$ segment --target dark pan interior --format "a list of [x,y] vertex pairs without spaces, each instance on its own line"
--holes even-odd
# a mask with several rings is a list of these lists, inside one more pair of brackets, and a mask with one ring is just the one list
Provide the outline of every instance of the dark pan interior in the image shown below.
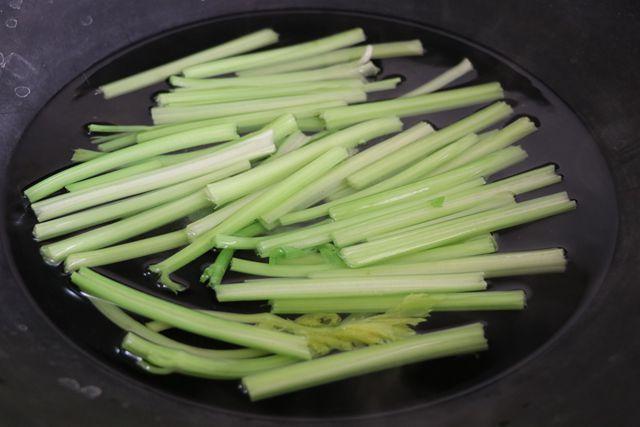
[[[24,286],[52,323],[77,345],[107,368],[160,392],[222,410],[242,413],[294,417],[312,417],[370,415],[427,404],[465,391],[501,376],[544,348],[581,309],[601,283],[608,268],[616,240],[617,220],[616,200],[609,171],[591,135],[571,109],[540,81],[514,64],[481,47],[442,32],[407,22],[355,14],[282,12],[259,13],[212,21],[168,33],[107,59],[83,73],[50,100],[33,121],[12,154],[7,176],[5,220],[12,260]],[[475,64],[480,76],[473,83],[497,80],[503,84],[517,115],[528,114],[541,124],[541,129],[522,143],[530,158],[500,176],[511,174],[554,162],[565,178],[563,183],[524,197],[565,190],[580,204],[577,211],[499,233],[500,251],[558,247],[566,248],[571,262],[567,273],[491,280],[491,289],[525,288],[530,300],[524,312],[482,313],[435,313],[423,330],[481,320],[487,323],[490,352],[412,365],[253,404],[236,389],[237,382],[208,381],[181,376],[151,376],[139,372],[115,350],[123,334],[74,293],[61,270],[43,264],[31,235],[35,217],[25,209],[19,193],[27,184],[67,164],[73,147],[90,147],[81,125],[91,122],[147,123],[151,95],[166,86],[160,85],[108,101],[92,93],[95,86],[262,27],[272,27],[282,34],[282,43],[293,43],[355,27],[362,26],[372,42],[420,38],[429,52],[424,57],[383,60],[381,77],[399,74],[406,79],[400,90],[409,90],[466,56]],[[178,276],[192,283],[191,290],[176,297],[154,287],[152,279],[143,276],[144,267],[150,260],[126,262],[100,269],[142,290],[198,307],[228,307],[244,311],[259,308],[254,305],[218,305],[209,291],[195,283],[200,269],[209,259],[208,255],[180,271]],[[406,124],[425,119],[441,127],[479,108],[474,107],[405,120]],[[389,96],[383,93],[372,98]]]

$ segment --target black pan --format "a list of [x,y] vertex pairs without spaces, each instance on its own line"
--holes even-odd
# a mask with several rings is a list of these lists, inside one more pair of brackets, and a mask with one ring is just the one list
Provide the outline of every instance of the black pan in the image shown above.
[[[388,12],[382,4],[367,5],[358,10],[292,10],[279,3],[277,10],[231,14],[252,9],[246,6],[193,2],[140,4],[99,11],[73,6],[57,21],[72,28],[68,33],[54,29],[51,36],[93,46],[102,54],[73,55],[67,51],[48,52],[35,60],[41,33],[23,34],[18,39],[28,45],[22,50],[9,48],[0,81],[10,132],[3,158],[3,212],[4,277],[0,366],[0,414],[7,414],[7,425],[133,424],[182,425],[248,421],[258,422],[424,423],[456,425],[523,425],[591,423],[598,418],[623,425],[634,416],[633,391],[626,384],[638,378],[638,368],[631,368],[634,353],[634,291],[623,288],[625,278],[634,274],[634,224],[631,219],[634,187],[639,183],[632,145],[620,139],[639,128],[632,86],[620,87],[632,75],[619,70],[632,51],[624,52],[624,45],[607,45],[606,62],[594,62],[595,50],[619,31],[630,41],[629,26],[594,38],[591,49],[572,32],[602,20],[592,5],[590,12],[557,3],[564,13],[549,10],[467,4],[421,6],[403,1]],[[165,86],[160,85],[106,102],[92,92],[100,84],[268,25],[282,33],[285,44],[362,25],[372,42],[420,37],[429,51],[426,57],[383,61],[383,75],[402,75],[407,90],[466,55],[478,66],[481,81],[501,80],[517,113],[532,115],[543,128],[523,144],[531,157],[508,174],[555,161],[566,180],[543,193],[565,189],[580,203],[578,211],[499,234],[502,250],[563,246],[572,260],[567,274],[492,280],[494,289],[526,288],[530,301],[524,313],[435,314],[425,329],[477,320],[487,321],[491,350],[487,353],[418,364],[252,404],[231,384],[176,376],[157,377],[141,374],[115,351],[122,334],[76,295],[60,271],[43,264],[29,235],[34,219],[20,201],[20,189],[53,169],[67,164],[71,148],[88,145],[80,124],[95,121],[145,123],[151,95]],[[142,276],[143,263],[129,261],[102,270],[143,290],[168,297]],[[58,6],[41,4],[29,11],[27,3],[11,12],[26,27],[62,13]],[[175,300],[204,308],[215,304],[207,290],[197,286]],[[441,126],[478,107],[420,117]],[[123,30],[133,41],[156,33],[154,37],[130,46],[130,41],[113,42],[124,23],[139,22]],[[194,281],[198,268],[208,260],[204,257],[179,276]],[[206,17],[211,19],[162,33],[166,29]],[[237,304],[238,311],[257,308]],[[57,81],[64,72],[70,82]],[[100,62],[90,67],[90,55]]]

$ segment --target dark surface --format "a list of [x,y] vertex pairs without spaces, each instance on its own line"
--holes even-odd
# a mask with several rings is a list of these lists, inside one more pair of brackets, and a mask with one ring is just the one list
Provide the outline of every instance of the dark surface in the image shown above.
[[[512,4],[505,10],[482,3],[485,9],[478,9],[473,2],[458,2],[445,8],[438,2],[402,9],[406,3],[395,3],[387,10],[375,2],[366,2],[357,8],[426,22],[462,34],[499,51],[532,72],[560,94],[586,120],[613,169],[621,211],[621,231],[613,267],[605,283],[578,322],[545,353],[512,374],[467,396],[419,410],[402,412],[377,420],[381,423],[401,422],[421,424],[430,419],[434,425],[604,425],[633,425],[636,415],[634,387],[638,379],[638,345],[633,336],[639,322],[633,279],[637,274],[637,219],[633,217],[633,200],[638,198],[638,167],[633,144],[639,128],[638,119],[637,82],[633,79],[633,64],[623,62],[637,56],[637,34],[632,34],[633,11],[610,3],[600,9],[595,5],[557,3],[528,9]],[[185,425],[207,422],[232,422],[231,418],[149,393],[119,377],[115,378],[67,343],[42,317],[7,273],[1,297],[0,368],[0,413],[12,420],[8,425],[130,424]],[[67,10],[58,4],[24,2],[20,11],[4,7],[3,19],[16,16],[18,27],[1,29],[10,36],[21,35],[0,48],[5,58],[3,74],[0,78],[0,96],[3,112],[3,161],[30,119],[51,95],[92,63],[134,41],[165,29],[210,16],[253,8],[251,3],[187,2],[173,3],[156,2],[143,12],[135,10],[144,6],[110,1],[109,9],[93,10],[89,4],[79,3]],[[17,98],[12,90],[17,86],[28,86],[32,91],[27,98]],[[52,47],[61,40],[75,40],[73,49]],[[29,62],[17,69],[16,54],[6,61],[12,51]],[[370,395],[367,388],[353,391],[359,395]],[[273,7],[295,4],[291,2],[273,2]],[[608,17],[616,20],[616,26],[606,25]],[[576,163],[585,153],[575,150]],[[586,176],[594,170],[585,164]],[[593,228],[598,228],[597,217],[593,217]]]

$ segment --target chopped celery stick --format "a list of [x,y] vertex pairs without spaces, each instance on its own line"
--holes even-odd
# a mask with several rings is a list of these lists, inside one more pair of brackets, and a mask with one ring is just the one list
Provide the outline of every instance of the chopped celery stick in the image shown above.
[[309,274],[316,271],[328,270],[336,268],[331,264],[291,265],[277,265],[250,261],[237,258],[233,258],[231,261],[231,270],[238,272],[260,276],[277,277],[305,277]]
[[161,161],[158,159],[153,159],[139,163],[91,178],[64,186],[70,192],[91,188],[100,185],[136,175],[140,173],[158,169],[163,166]]
[[400,264],[415,263],[451,259],[483,254],[494,253],[497,249],[497,243],[490,233],[485,235],[470,239],[463,242],[439,247],[387,260],[382,264]]
[[465,57],[460,63],[434,78],[428,82],[405,94],[401,97],[411,97],[431,93],[437,91],[474,70],[473,64]]
[[105,153],[87,149],[79,148],[74,150],[71,160],[72,162],[77,163],[85,162],[99,157]]
[[123,133],[138,132],[146,130],[150,127],[149,126],[143,125],[118,125],[106,124],[92,123],[87,126],[87,130],[91,133]]

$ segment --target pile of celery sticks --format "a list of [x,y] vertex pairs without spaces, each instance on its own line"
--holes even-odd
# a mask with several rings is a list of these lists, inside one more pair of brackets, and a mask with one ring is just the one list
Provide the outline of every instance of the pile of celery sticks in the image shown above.
[[[501,276],[563,272],[567,262],[562,248],[499,253],[493,232],[572,210],[577,205],[563,192],[520,202],[513,197],[562,181],[553,166],[545,166],[493,182],[486,181],[494,174],[522,161],[528,154],[515,143],[538,129],[527,116],[491,131],[513,115],[499,82],[440,90],[474,69],[468,59],[401,97],[392,92],[384,101],[366,102],[369,92],[393,90],[401,79],[367,80],[380,72],[371,60],[424,54],[419,40],[363,45],[366,36],[359,28],[304,43],[249,53],[277,42],[278,34],[267,28],[99,88],[108,99],[169,79],[172,89],[157,96],[151,115],[154,125],[88,125],[97,150],[76,149],[71,166],[30,186],[24,191],[38,220],[33,233],[48,264],[63,264],[73,281],[99,311],[127,332],[121,346],[146,371],[157,374],[179,373],[217,379],[239,379],[253,401],[365,373],[439,357],[476,352],[488,348],[481,323],[416,335],[414,328],[432,312],[470,310],[522,310],[526,304],[523,290],[487,291],[487,279]],[[149,267],[161,285],[178,294],[187,287],[172,274],[205,254],[213,258],[200,279],[211,287],[218,301],[269,301],[272,312],[249,314],[196,310],[137,291],[90,269],[174,249],[173,255]],[[424,121],[404,130],[400,118],[464,107],[478,105],[477,111],[437,130]],[[161,334],[172,327],[237,346],[232,349],[198,348]],[[221,282],[227,270],[264,277],[231,284]],[[178,230],[141,239],[137,237],[169,224],[181,224]],[[237,250],[254,251],[260,261],[235,257]]]

